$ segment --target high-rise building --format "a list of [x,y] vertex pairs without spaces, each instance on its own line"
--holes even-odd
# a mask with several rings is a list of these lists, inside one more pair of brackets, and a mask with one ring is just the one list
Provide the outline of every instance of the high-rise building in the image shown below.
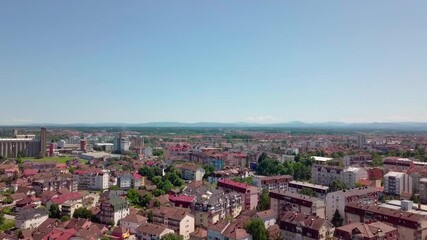
[[40,146],[41,150],[40,152],[43,157],[47,156],[46,155],[47,136],[47,129],[45,128],[41,128],[40,139]]

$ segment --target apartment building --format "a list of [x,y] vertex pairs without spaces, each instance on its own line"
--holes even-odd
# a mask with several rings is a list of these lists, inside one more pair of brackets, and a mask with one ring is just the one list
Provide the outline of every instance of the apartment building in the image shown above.
[[308,214],[298,212],[290,211],[286,211],[280,219],[279,225],[281,230],[282,230],[283,240],[293,240],[298,239],[303,240],[316,239],[325,240],[333,238],[335,228],[330,222],[323,218],[318,217]]
[[41,225],[44,221],[48,219],[49,212],[44,208],[29,208],[27,209],[23,209],[16,214],[15,221],[15,227],[22,230],[29,229],[34,229]]
[[190,201],[189,207],[194,215],[196,225],[206,227],[228,217],[236,218],[242,211],[243,207],[242,195],[236,192],[229,192],[227,193],[219,189],[215,189],[204,186],[196,188],[187,187],[183,192],[183,196]]
[[384,193],[397,195],[401,195],[403,193],[407,193],[412,194],[412,178],[408,174],[400,172],[388,172],[388,173],[384,175]]
[[382,222],[363,223],[357,222],[358,223],[353,223],[339,227],[335,229],[334,235],[337,240],[379,240],[377,239],[386,240],[398,240],[398,229]]
[[364,223],[368,223],[376,221],[380,221],[389,224],[397,229],[399,234],[398,239],[401,240],[421,240],[427,238],[427,216],[416,213],[411,212],[392,209],[382,207],[370,204],[368,205],[355,202],[348,204],[345,208],[345,218],[347,223],[354,223],[359,222]]
[[117,197],[115,197],[101,203],[100,206],[100,221],[104,223],[115,225],[119,222],[118,221],[124,218],[129,215],[129,203],[127,200]]
[[71,192],[76,192],[78,189],[78,184],[71,174],[44,174],[32,182],[32,186],[37,195],[39,195],[46,191],[57,191],[60,189],[66,189]]
[[407,171],[414,166],[414,165],[413,161],[407,158],[393,157],[387,157],[383,159],[383,167],[386,171],[390,171],[405,172]]
[[120,226],[129,229],[130,233],[133,234],[137,233],[137,228],[141,225],[145,223],[147,223],[147,218],[143,216],[136,214],[129,214],[129,215],[125,217],[120,220]]
[[155,224],[162,225],[175,231],[175,233],[183,236],[187,240],[189,239],[189,234],[194,231],[195,227],[194,216],[190,214],[188,210],[181,208],[177,208],[160,206],[160,207],[153,209],[153,223]]
[[176,168],[180,170],[181,170],[183,180],[190,180],[199,181],[203,180],[203,177],[205,173],[205,170],[201,167],[197,165],[188,163],[184,164],[182,164],[176,165]]
[[296,181],[290,181],[288,184],[288,191],[294,193],[299,193],[304,189],[309,189],[313,191],[316,195],[315,197],[322,199],[325,199],[328,192],[329,188],[328,186],[319,185],[306,182]]
[[378,192],[376,188],[370,187],[365,187],[361,188],[356,188],[339,191],[328,193],[326,196],[326,219],[332,219],[336,209],[344,219],[345,213],[345,206],[349,203],[354,201],[359,202],[366,204],[373,204],[377,203],[378,197]]
[[312,168],[312,178],[315,184],[326,185],[326,186],[330,185],[333,181],[338,180],[343,181],[346,185],[346,186],[351,188],[355,187],[358,180],[361,179],[365,179],[369,177],[367,171],[361,168],[353,167],[347,167],[347,168],[335,166],[321,165],[314,165]]
[[241,194],[242,196],[243,206],[243,210],[252,210],[257,208],[259,195],[260,192],[258,188],[254,186],[243,183],[236,182],[228,179],[220,179],[217,184],[217,188],[223,190],[227,192],[233,191]]
[[266,189],[270,191],[271,190],[287,190],[288,188],[288,183],[294,179],[291,175],[270,176],[260,176],[258,175],[253,177],[253,181],[256,186],[261,190]]
[[323,218],[325,217],[325,210],[326,208],[324,200],[317,198],[290,192],[274,190],[269,192],[270,202],[270,209],[274,211],[276,219],[283,215],[287,211],[293,211],[307,214],[317,216]]
[[109,188],[109,177],[110,175],[108,170],[91,169],[89,170],[75,170],[74,175],[74,177],[78,184],[78,189],[81,190],[104,190]]
[[371,161],[372,163],[372,159],[371,155],[365,154],[361,154],[363,155],[347,155],[343,157],[343,161],[345,166],[363,166],[368,165]]

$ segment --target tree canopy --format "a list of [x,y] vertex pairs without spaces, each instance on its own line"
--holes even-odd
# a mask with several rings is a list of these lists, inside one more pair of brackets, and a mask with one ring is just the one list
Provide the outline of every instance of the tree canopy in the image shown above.
[[183,240],[183,236],[173,233],[168,233],[161,237],[161,240]]
[[253,218],[245,225],[245,229],[248,233],[252,235],[253,239],[260,240],[267,240],[267,231],[265,227],[264,222],[259,218]]
[[91,219],[93,216],[92,212],[89,210],[85,208],[81,207],[81,208],[76,209],[73,214],[73,217],[76,218],[82,218]]
[[338,208],[335,212],[331,221],[332,224],[336,227],[342,226],[343,224],[344,219],[343,219],[338,210]]
[[264,211],[269,209],[270,201],[269,197],[269,193],[268,189],[263,189],[260,196],[258,205],[258,209],[261,211]]

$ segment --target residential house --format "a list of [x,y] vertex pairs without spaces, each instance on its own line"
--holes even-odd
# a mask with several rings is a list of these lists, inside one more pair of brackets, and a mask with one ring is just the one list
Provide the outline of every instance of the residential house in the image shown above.
[[44,208],[30,208],[26,209],[23,209],[16,214],[15,221],[15,227],[22,230],[27,229],[32,229],[36,228],[42,224],[46,219],[48,219],[49,212]]
[[334,236],[339,240],[380,240],[378,239],[385,240],[397,240],[399,235],[397,228],[391,226],[382,222],[363,223],[357,222],[358,223],[353,223],[339,227],[335,228]]
[[253,177],[253,181],[256,186],[261,190],[265,189],[270,191],[271,190],[286,190],[288,189],[288,185],[293,179],[293,177],[289,175],[271,176],[260,176],[258,175]]
[[165,235],[169,233],[174,233],[174,230],[168,228],[160,225],[148,223],[142,223],[136,230],[136,239],[139,240],[159,240]]
[[143,216],[136,214],[129,214],[129,215],[125,217],[120,220],[120,226],[129,229],[129,230],[131,234],[135,234],[137,232],[136,230],[140,225],[145,223],[147,222],[147,218]]
[[176,208],[160,206],[160,207],[152,209],[153,213],[153,223],[155,224],[162,225],[168,228],[172,229],[178,234],[183,236],[185,240],[189,239],[189,234],[194,231],[195,227],[194,216],[190,214],[188,210],[181,208]]

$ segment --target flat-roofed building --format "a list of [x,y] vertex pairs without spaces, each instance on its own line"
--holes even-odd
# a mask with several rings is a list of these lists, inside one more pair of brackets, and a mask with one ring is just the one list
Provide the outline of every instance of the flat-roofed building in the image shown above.
[[256,186],[260,189],[275,190],[287,190],[288,188],[288,183],[294,179],[291,175],[270,176],[260,176],[258,175],[253,177],[253,181]]
[[315,196],[321,199],[325,199],[328,192],[329,188],[328,186],[313,184],[308,182],[294,181],[290,181],[288,185],[288,191],[295,193],[299,193],[304,189],[310,189],[317,195]]
[[384,193],[392,194],[396,195],[400,195],[403,193],[412,193],[412,178],[407,174],[400,172],[388,172],[388,173],[384,175]]
[[325,216],[325,210],[326,208],[325,201],[319,198],[312,197],[295,193],[284,191],[273,190],[269,192],[270,202],[270,209],[274,211],[276,219],[283,215],[284,212],[289,211],[294,211],[316,216],[324,218]]

